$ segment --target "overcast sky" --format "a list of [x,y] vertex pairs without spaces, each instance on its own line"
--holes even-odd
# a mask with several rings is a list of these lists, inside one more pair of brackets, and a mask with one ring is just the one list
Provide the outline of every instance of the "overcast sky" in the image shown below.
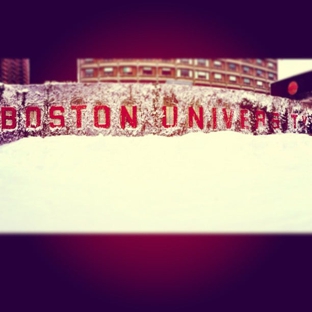
[[294,75],[300,74],[307,71],[311,71],[312,69],[312,59],[302,59],[298,60],[294,59],[279,59],[278,62],[278,80],[279,80],[290,77]]

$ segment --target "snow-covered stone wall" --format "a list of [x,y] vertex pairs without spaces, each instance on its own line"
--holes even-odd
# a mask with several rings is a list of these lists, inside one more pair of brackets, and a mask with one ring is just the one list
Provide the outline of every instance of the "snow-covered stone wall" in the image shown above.
[[23,137],[32,136],[71,135],[90,135],[139,136],[150,134],[169,136],[186,134],[190,132],[199,131],[208,133],[214,131],[236,131],[251,134],[267,134],[293,132],[312,134],[312,108],[308,107],[297,101],[250,92],[226,89],[180,85],[128,84],[103,83],[93,84],[65,83],[47,83],[40,85],[0,85],[0,144],[13,141]]

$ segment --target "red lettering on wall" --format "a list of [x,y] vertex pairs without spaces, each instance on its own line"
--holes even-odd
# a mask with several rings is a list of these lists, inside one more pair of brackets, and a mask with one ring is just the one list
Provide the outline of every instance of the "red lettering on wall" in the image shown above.
[[13,107],[2,107],[1,111],[2,129],[11,129],[9,130],[15,129],[17,124],[16,119],[16,109]]
[[249,126],[245,125],[246,120],[247,122],[247,117],[246,119],[245,114],[249,113],[248,112],[248,109],[241,109],[240,112],[240,125],[241,129],[248,129],[248,127]]
[[[108,106],[102,105],[96,105],[94,108],[94,126],[98,128],[109,128],[110,126],[110,109]],[[99,112],[102,111],[103,111],[105,115],[105,122],[104,124],[100,124],[99,119]]]
[[137,126],[137,106],[132,106],[132,117],[129,113],[126,106],[121,106],[120,119],[121,127],[124,129],[126,125],[126,121],[127,122],[134,128],[138,127]]
[[259,110],[257,111],[256,112],[256,129],[258,129],[260,121],[262,124],[262,126],[265,126],[265,112],[260,110]]
[[307,116],[302,116],[302,120],[305,127],[306,126]]
[[228,116],[226,108],[224,108],[222,109],[223,113],[223,118],[226,125],[226,128],[229,129],[231,128],[232,124],[233,114],[233,110],[230,110],[230,116]]
[[[39,107],[33,106],[29,106],[27,107],[26,108],[26,128],[35,128],[40,127],[41,123],[41,111]],[[35,118],[35,122],[34,124],[34,120]]]
[[199,117],[196,113],[195,109],[191,106],[189,108],[189,115],[188,113],[189,121],[189,126],[190,128],[193,127],[193,120],[194,118],[197,124],[200,129],[203,129],[203,107],[201,106],[198,107],[199,111]]
[[280,124],[279,117],[279,113],[275,112],[273,113],[272,124],[272,128],[277,129],[275,128],[279,128]]
[[216,108],[212,108],[212,115],[213,129],[216,129],[217,127],[217,113]]
[[177,107],[175,106],[171,107],[173,108],[173,123],[172,125],[168,125],[167,122],[167,106],[163,106],[162,108],[164,115],[164,117],[162,117],[162,126],[166,128],[173,127],[177,125],[177,120],[178,114]]
[[291,114],[291,118],[293,119],[293,127],[296,128],[296,118],[299,116],[296,114]]
[[[51,106],[49,111],[49,115],[50,119],[54,120],[58,120],[59,122],[59,124],[56,124],[52,122],[49,124],[51,128],[60,127],[65,127],[65,120],[63,114],[65,110],[63,106]],[[62,114],[56,114],[56,112],[60,112]]]
[[82,111],[84,108],[85,110],[87,106],[85,105],[71,105],[71,109],[74,110],[76,110],[76,126],[77,128],[81,128],[82,126]]

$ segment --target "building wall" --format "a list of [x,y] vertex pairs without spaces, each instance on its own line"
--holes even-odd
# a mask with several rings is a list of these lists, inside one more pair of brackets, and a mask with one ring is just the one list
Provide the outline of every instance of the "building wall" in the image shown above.
[[29,84],[30,82],[30,75],[29,60],[27,59],[0,59],[0,82],[10,84]]
[[150,82],[155,83],[184,83],[199,86],[208,86],[248,90],[269,94],[270,92],[270,83],[277,80],[277,59],[90,59],[78,59],[78,82],[131,82],[146,83]]

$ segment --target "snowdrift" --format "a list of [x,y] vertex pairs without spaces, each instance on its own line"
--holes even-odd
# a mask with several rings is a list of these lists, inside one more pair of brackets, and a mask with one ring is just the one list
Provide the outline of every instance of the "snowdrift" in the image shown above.
[[80,136],[28,137],[0,147],[0,232],[5,232],[136,233],[225,233],[312,232],[311,192],[312,178],[312,142],[310,136],[289,133],[266,136],[255,136],[229,131],[212,133],[191,133],[187,135],[170,137],[150,135],[140,137],[110,136],[101,135],[92,137]]

